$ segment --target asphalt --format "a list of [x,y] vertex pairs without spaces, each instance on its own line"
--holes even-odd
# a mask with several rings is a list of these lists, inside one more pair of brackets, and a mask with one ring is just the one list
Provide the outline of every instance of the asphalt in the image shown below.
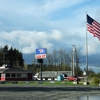
[[80,100],[76,98],[79,98],[77,97],[86,96],[92,96],[90,95],[94,96],[92,95],[96,96],[100,96],[100,87],[98,86],[55,86],[49,85],[51,86],[47,85],[49,86],[41,85],[16,85],[18,84],[12,85],[7,85],[3,84],[5,85],[0,85],[0,100]]

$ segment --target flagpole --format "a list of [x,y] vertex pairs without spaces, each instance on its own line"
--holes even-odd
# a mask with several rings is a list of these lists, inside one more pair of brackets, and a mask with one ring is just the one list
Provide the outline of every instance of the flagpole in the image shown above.
[[86,63],[87,75],[87,81],[86,79],[88,85],[88,43],[87,30],[87,11],[86,13]]

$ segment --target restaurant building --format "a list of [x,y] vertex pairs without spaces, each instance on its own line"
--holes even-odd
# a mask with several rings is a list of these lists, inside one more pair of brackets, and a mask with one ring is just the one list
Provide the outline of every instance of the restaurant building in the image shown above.
[[0,67],[0,81],[32,81],[32,77],[33,75],[31,71],[25,70],[18,68],[10,68],[5,65],[4,65]]

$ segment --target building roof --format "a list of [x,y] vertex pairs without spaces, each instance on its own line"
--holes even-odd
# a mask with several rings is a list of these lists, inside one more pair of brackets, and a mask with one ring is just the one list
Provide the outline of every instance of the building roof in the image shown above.
[[0,68],[0,73],[2,73],[6,71],[8,69],[6,68],[2,68],[1,70]]
[[32,71],[20,69],[18,68],[1,68],[0,71],[0,73],[32,73]]

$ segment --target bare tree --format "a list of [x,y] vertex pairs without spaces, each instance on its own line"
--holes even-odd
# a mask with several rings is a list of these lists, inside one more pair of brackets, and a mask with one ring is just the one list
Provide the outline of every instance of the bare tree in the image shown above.
[[64,60],[65,70],[70,70],[70,65],[71,61],[70,63],[71,59],[71,58],[69,54],[64,50]]
[[[52,57],[53,59],[52,54],[47,54],[47,61],[50,69],[49,70],[52,70],[53,61]],[[50,67],[51,67],[52,68],[50,68]]]
[[53,51],[53,60],[56,67],[57,65],[58,59],[57,55],[58,57],[57,52],[57,50],[55,48]]
[[76,47],[75,54],[75,62],[76,66],[75,67],[75,72],[77,76],[78,74],[78,73],[80,70],[80,50],[76,50],[78,49]]

